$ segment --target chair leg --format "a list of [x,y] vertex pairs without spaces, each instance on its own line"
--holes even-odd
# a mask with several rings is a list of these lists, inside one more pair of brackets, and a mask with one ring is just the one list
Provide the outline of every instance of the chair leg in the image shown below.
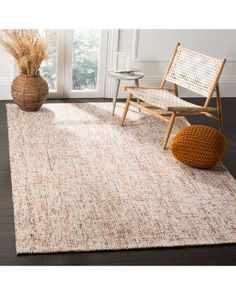
[[167,149],[166,148],[168,142],[169,136],[170,138],[171,130],[172,130],[175,119],[175,112],[173,112],[170,119],[166,132],[165,138],[163,144],[163,149]]
[[126,101],[122,117],[120,118],[120,122],[121,126],[123,126],[125,121],[126,117],[129,107],[131,98],[132,98],[132,94],[130,93],[129,93]]
[[222,108],[222,103],[220,95],[219,87],[217,84],[216,90],[217,96],[216,100],[217,98],[217,105],[218,119],[219,131],[221,131],[222,133],[223,129],[223,123]]

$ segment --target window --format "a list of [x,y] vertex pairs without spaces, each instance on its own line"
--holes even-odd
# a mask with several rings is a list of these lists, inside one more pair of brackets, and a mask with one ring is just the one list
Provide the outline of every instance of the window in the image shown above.
[[45,30],[43,33],[48,43],[48,59],[41,65],[41,73],[48,82],[50,90],[51,96],[58,97],[99,97],[104,96],[105,70],[107,39],[106,36],[106,31],[102,30]]
[[100,30],[73,30],[73,57],[72,70],[73,90],[92,90],[96,89],[97,85],[98,66],[100,46]]
[[45,79],[47,80],[49,88],[52,91],[56,91],[57,87],[57,39],[58,37],[57,30],[46,30],[44,33],[44,37],[45,37],[48,44],[48,56],[47,60],[44,61],[41,66],[41,72]]

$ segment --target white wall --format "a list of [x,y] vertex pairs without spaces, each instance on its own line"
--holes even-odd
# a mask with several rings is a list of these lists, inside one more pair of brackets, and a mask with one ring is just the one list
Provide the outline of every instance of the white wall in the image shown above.
[[[161,79],[170,56],[177,43],[180,42],[182,46],[189,48],[214,57],[223,58],[227,58],[227,62],[224,69],[220,83],[222,96],[227,97],[236,97],[236,30],[120,30],[119,51],[131,52],[130,53],[132,60],[132,66],[143,71],[145,75],[140,84],[143,85],[159,85]],[[197,96],[181,90],[180,95],[184,96],[188,95]],[[125,92],[120,90],[119,97],[125,97]]]
[[11,83],[15,75],[15,67],[13,59],[6,53],[4,51],[0,50],[0,99],[7,99],[11,97],[10,93]]
[[[140,84],[143,85],[158,85],[163,74],[169,58],[178,40],[184,46],[215,57],[223,58],[227,58],[227,62],[220,82],[222,96],[227,97],[236,97],[236,30],[120,30],[118,49],[120,51],[130,52],[132,59],[132,66],[143,71],[145,75]],[[15,74],[15,67],[12,58],[2,51],[0,51],[0,99],[7,99],[11,98],[10,90],[10,86]],[[119,97],[125,97],[126,94],[122,89],[119,94]],[[180,90],[180,95],[184,96],[190,94]]]

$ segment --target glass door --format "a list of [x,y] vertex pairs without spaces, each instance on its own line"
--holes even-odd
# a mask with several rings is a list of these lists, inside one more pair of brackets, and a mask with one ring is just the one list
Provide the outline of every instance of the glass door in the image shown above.
[[49,98],[62,98],[64,94],[63,87],[64,89],[64,70],[65,48],[65,32],[62,30],[43,30],[39,32],[41,33],[46,40],[48,45],[48,58],[43,62],[41,66],[40,71],[43,77],[47,80],[49,88]]
[[80,98],[97,97],[104,97],[104,90],[106,59],[107,39],[107,35],[106,31],[100,30],[74,30],[72,31],[67,31],[66,36],[66,44],[65,67],[65,85],[64,92],[66,97]]
[[44,33],[48,43],[48,51],[49,55],[47,60],[41,65],[41,73],[48,82],[50,90],[50,98],[81,98],[104,97],[105,81],[106,56],[107,44],[107,32],[104,30],[45,30]]

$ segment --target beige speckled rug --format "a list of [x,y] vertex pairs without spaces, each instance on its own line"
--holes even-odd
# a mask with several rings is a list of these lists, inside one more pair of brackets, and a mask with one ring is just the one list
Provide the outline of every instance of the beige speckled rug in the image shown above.
[[[122,110],[122,105],[117,105],[117,116],[111,117],[111,105],[103,103],[91,104],[58,104],[47,104],[37,113],[22,112],[16,105],[7,104],[11,168],[17,253],[36,253],[70,251],[85,251],[193,245],[229,243],[236,243],[236,182],[228,171],[221,165],[209,171],[193,169],[175,161],[169,150],[163,151],[161,147],[165,125],[148,115],[133,111],[128,113],[127,125],[122,128],[117,122]],[[182,119],[178,119],[174,133],[188,123]]]

